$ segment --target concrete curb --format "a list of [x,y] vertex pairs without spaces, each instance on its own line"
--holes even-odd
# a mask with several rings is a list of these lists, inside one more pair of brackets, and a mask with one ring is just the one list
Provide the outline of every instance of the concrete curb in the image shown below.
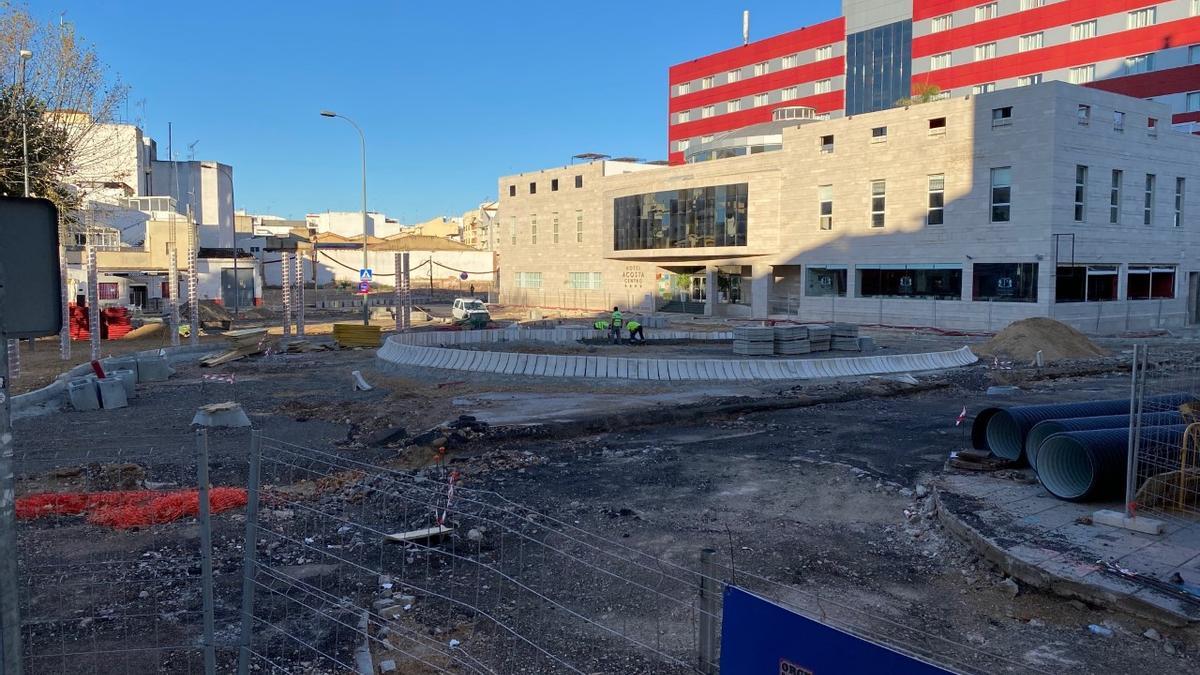
[[[959,518],[943,501],[941,490],[934,488],[933,494],[938,520],[945,528],[985,558],[998,566],[1003,572],[1029,586],[1067,598],[1080,600],[1095,605],[1178,627],[1197,623],[1197,618],[1181,610],[1177,611],[1170,608],[1170,597],[1161,596],[1168,606],[1150,601],[1138,595],[1148,589],[1113,578],[1114,584],[1128,587],[1128,592],[1122,592],[1051,571],[1033,562],[1021,558]],[[1074,567],[1086,567],[1090,564],[1084,560]]]
[[[77,378],[92,372],[90,363],[80,364],[61,374],[51,384],[39,389],[12,397],[12,410],[15,414],[60,398],[65,394],[67,381]],[[220,350],[212,345],[188,345],[176,347],[165,347],[160,350],[164,352],[169,363],[180,360],[193,354],[205,353]],[[102,364],[107,365],[111,359],[158,355],[160,349],[151,349],[128,354],[101,359]]]
[[[657,359],[560,355],[540,355],[455,349],[409,344],[415,333],[390,336],[376,354],[384,366],[414,366],[499,374],[552,377],[574,377],[661,381],[734,380],[739,381],[816,379],[937,370],[965,366],[977,361],[977,357],[965,346],[957,350],[917,354],[816,359],[745,360]],[[463,338],[458,344],[507,341],[492,336],[502,331],[471,331],[457,334],[461,336],[480,335],[476,338]],[[600,333],[600,331],[580,331],[571,329],[573,333]]]
[[[388,338],[404,345],[440,347],[468,344],[481,344],[511,342],[541,342],[557,344],[564,344],[586,339],[606,339],[610,334],[606,331],[580,328],[560,327],[549,329],[522,328],[514,326],[508,328],[471,331],[425,331],[394,334]],[[667,340],[733,341],[733,331],[705,332],[656,330],[647,337],[648,341]]]

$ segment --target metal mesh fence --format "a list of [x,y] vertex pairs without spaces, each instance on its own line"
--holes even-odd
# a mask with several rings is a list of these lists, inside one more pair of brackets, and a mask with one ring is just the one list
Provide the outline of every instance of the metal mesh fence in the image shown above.
[[1126,493],[1131,512],[1153,514],[1158,517],[1169,518],[1189,526],[1200,524],[1200,363],[1165,360],[1158,362],[1153,351],[1140,345],[1135,351],[1133,374],[1134,411],[1144,415],[1154,413],[1174,413],[1179,417],[1170,423],[1152,426],[1140,423],[1142,416],[1136,416],[1130,434]]

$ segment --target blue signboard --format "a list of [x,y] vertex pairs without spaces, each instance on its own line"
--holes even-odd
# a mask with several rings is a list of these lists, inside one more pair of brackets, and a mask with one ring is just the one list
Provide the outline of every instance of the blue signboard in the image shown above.
[[900,653],[889,648],[805,617],[787,608],[729,584],[724,591],[720,661],[721,675],[828,675],[848,673],[887,673],[891,675],[920,675],[945,674],[949,671]]

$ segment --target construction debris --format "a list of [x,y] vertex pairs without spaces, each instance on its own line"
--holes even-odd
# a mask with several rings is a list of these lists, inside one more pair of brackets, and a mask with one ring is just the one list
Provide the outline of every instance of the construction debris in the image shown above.
[[444,525],[437,525],[432,527],[391,534],[384,537],[387,541],[402,543],[407,542],[429,541],[441,538],[452,531],[452,528]]
[[339,346],[344,348],[363,347],[380,347],[380,332],[381,328],[377,326],[354,324],[334,323],[333,328],[334,339]]
[[354,383],[354,391],[369,391],[373,389],[371,385],[367,383],[359,370],[351,371],[351,373]]
[[1051,362],[1064,359],[1099,357],[1106,356],[1107,352],[1098,347],[1079,331],[1056,320],[1044,317],[1033,317],[1013,322],[989,341],[972,348],[980,356],[1006,357],[1016,361],[1030,363],[1037,359],[1038,352],[1042,352],[1042,362]]
[[207,427],[246,427],[251,426],[251,422],[240,404],[233,401],[210,404],[200,407],[192,420],[192,424]]
[[295,339],[287,342],[282,351],[283,353],[294,354],[333,350],[331,346],[326,344],[315,344],[303,339]]
[[199,360],[200,365],[204,367],[212,367],[241,359],[247,356],[262,353],[265,349],[267,334],[267,328],[254,328],[226,332],[224,335],[229,343],[230,349],[223,353],[209,354]]

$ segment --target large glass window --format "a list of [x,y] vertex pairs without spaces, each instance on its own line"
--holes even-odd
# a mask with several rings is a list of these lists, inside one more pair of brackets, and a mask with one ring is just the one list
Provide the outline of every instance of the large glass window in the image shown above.
[[886,201],[886,180],[875,180],[870,183],[871,195],[871,227],[880,228],[885,227]]
[[1018,42],[1018,51],[1023,52],[1042,48],[1044,43],[1044,32],[1038,32],[1020,36]]
[[1149,7],[1129,12],[1127,16],[1127,29],[1133,29],[1147,27],[1156,23],[1156,7]]
[[1118,224],[1120,219],[1123,176],[1123,170],[1113,169],[1111,177],[1110,200],[1110,224]]
[[1084,165],[1077,165],[1076,170],[1074,200],[1074,220],[1077,222],[1084,222],[1086,215],[1086,192],[1088,173],[1088,167]]
[[1184,177],[1177,177],[1174,200],[1174,213],[1173,224],[1176,228],[1182,226],[1183,219],[1185,188],[1186,183]]
[[542,284],[542,272],[518,272],[516,275],[517,288],[541,288]]
[[576,290],[599,290],[602,286],[602,275],[598,272],[569,272],[569,288]]
[[847,285],[847,267],[843,265],[836,265],[814,266],[810,265],[806,269],[806,296],[812,297],[817,296],[830,296],[845,297]]
[[818,187],[819,217],[819,228],[822,230],[832,230],[833,208],[833,190],[832,185],[823,185]]
[[1085,265],[1067,266],[1061,265],[1056,268],[1056,303],[1114,301],[1118,299],[1117,291],[1118,285],[1118,267],[1114,265]]
[[914,264],[912,265],[856,265],[859,297],[888,297],[961,300],[962,269],[960,264]]
[[912,21],[907,20],[876,27],[846,36],[846,55],[845,112],[849,115],[888,109],[894,106],[897,100],[911,95],[912,45]]
[[1146,299],[1171,299],[1175,297],[1175,284],[1176,268],[1172,266],[1130,265],[1128,269],[1127,282],[1127,299],[1133,300]]
[[1153,210],[1156,182],[1156,174],[1146,174],[1145,178],[1143,211],[1143,225],[1151,225],[1153,221]]
[[928,199],[927,224],[932,225],[940,225],[944,223],[944,174],[928,175]]
[[1097,20],[1091,20],[1071,25],[1070,39],[1074,41],[1092,38],[1096,36],[1097,24]]
[[974,263],[973,268],[973,299],[979,301],[1018,302],[1037,302],[1037,283],[1038,263]]
[[1011,198],[1011,167],[1001,167],[991,169],[991,223],[1010,222]]
[[718,246],[743,246],[747,245],[748,184],[735,184],[686,189],[621,197],[614,199],[614,250],[624,250],[711,247]]

